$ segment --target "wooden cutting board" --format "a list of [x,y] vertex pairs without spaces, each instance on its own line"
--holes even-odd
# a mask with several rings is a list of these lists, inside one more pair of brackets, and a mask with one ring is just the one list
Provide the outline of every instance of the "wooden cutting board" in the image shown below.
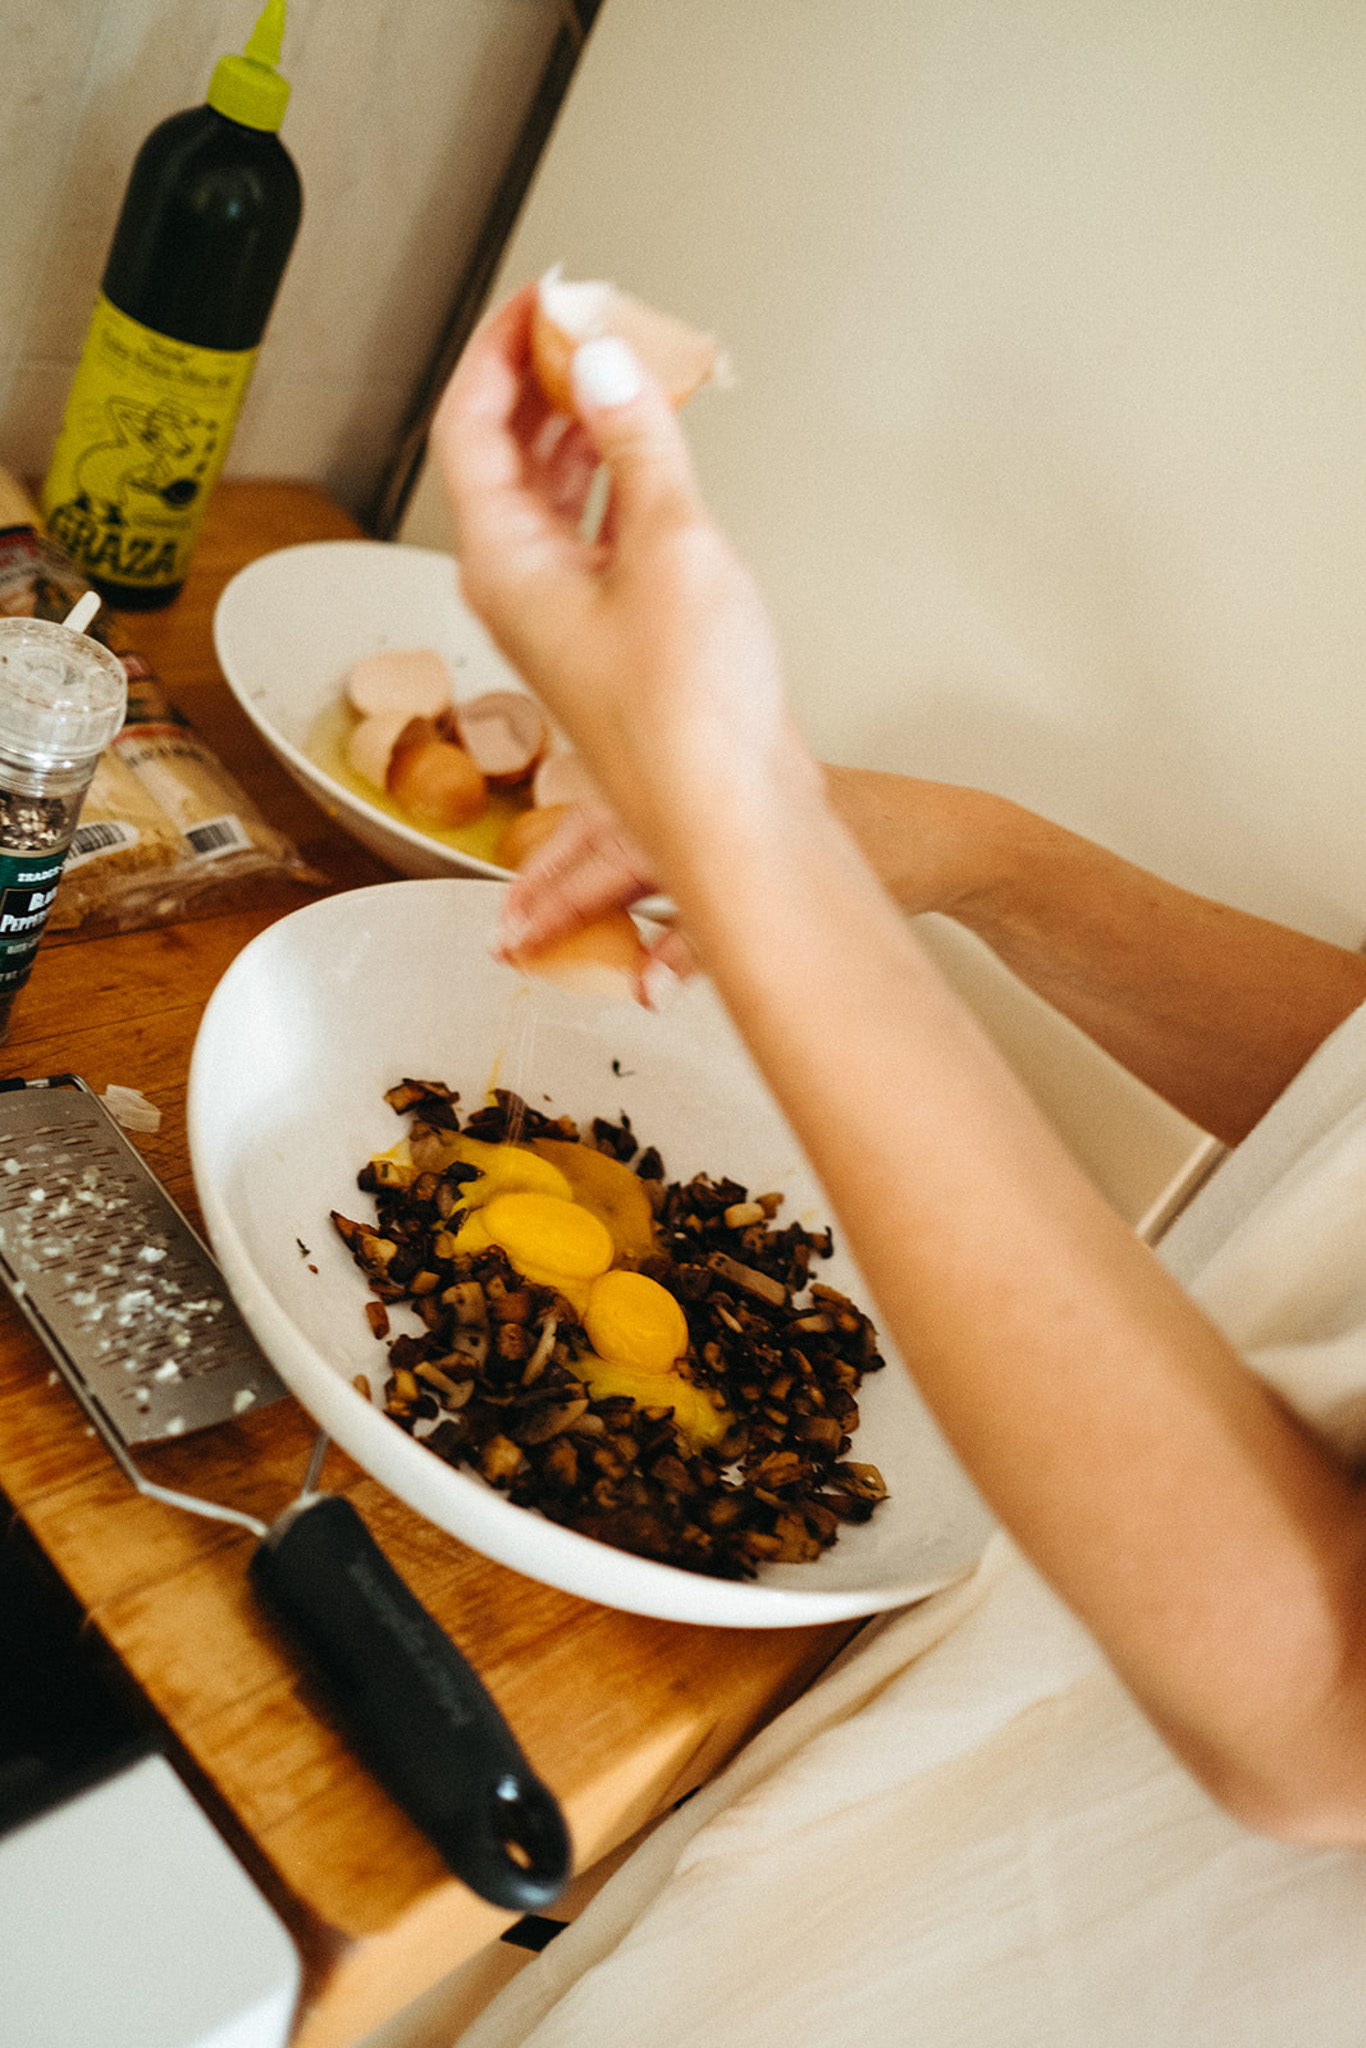
[[[272,1634],[244,1581],[253,1541],[232,1528],[141,1499],[98,1443],[17,1312],[0,1302],[0,1492],[37,1538],[82,1605],[90,1629],[187,1778],[292,1930],[305,1960],[306,1990],[296,2037],[301,2048],[348,2048],[498,1934],[514,1918],[471,1895],[350,1754],[289,1649]],[[710,1630],[628,1616],[557,1592],[486,1561],[408,1509],[333,1448],[322,1483],[348,1494],[399,1571],[477,1667],[569,1818],[579,1867],[586,1868],[704,1780],[823,1667],[854,1631],[848,1624],[788,1631]],[[112,1082],[139,1089],[163,1111],[160,1131],[134,1142],[196,1221],[183,1118],[189,1057],[203,1003],[232,958],[259,930],[319,892],[275,879],[180,924],[116,936],[46,940],[0,1055],[6,1075],[77,1071],[99,1092]],[[219,487],[186,589],[166,612],[125,616],[127,639],[149,659],[175,702],[276,823],[339,890],[390,878],[386,869],[345,837],[270,757],[221,679],[212,654],[212,609],[227,578],[255,556],[295,542],[356,536],[355,525],[308,485],[237,481]],[[272,1517],[298,1490],[314,1433],[309,1420],[292,1402],[144,1456],[145,1467],[161,1482]]]

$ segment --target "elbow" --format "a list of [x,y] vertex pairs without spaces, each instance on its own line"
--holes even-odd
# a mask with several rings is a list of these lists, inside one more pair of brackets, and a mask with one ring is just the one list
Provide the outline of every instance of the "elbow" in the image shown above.
[[1246,1731],[1214,1753],[1186,1754],[1186,1762],[1209,1795],[1244,1828],[1285,1843],[1308,1848],[1366,1847],[1366,1702],[1334,1701],[1319,1712],[1294,1714],[1290,1727]]
[[1175,1746],[1207,1793],[1246,1829],[1291,1845],[1313,1849],[1366,1848],[1366,1517],[1366,1493],[1361,1493],[1348,1523],[1349,1542],[1339,1551],[1334,1570],[1320,1568],[1273,1604],[1245,1617],[1241,1660],[1214,1693],[1205,1695],[1206,1714],[1188,1719]]
[[1250,1831],[1290,1845],[1320,1849],[1360,1848],[1366,1846],[1366,1785],[1329,1786],[1316,1781],[1294,1781],[1287,1775],[1272,1779],[1263,1775],[1244,1774],[1236,1783],[1207,1784],[1207,1789],[1233,1818]]

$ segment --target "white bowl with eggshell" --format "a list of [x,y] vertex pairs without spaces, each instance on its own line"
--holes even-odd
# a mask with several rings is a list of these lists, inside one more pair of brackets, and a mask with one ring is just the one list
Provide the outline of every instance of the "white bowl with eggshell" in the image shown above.
[[[338,824],[401,875],[419,878],[457,874],[506,879],[497,851],[510,824],[532,801],[534,780],[508,781],[506,760],[486,777],[487,803],[477,817],[445,826],[406,807],[378,778],[410,718],[431,717],[440,707],[432,697],[414,714],[402,692],[421,669],[448,682],[452,716],[487,699],[514,696],[531,706],[530,695],[461,597],[451,555],[396,543],[344,540],[296,545],[261,557],[234,576],[220,597],[214,616],[214,648],[229,687],[273,755]],[[555,790],[553,801],[586,782],[552,729],[548,734],[540,787]],[[387,719],[390,751],[356,749],[357,731],[367,716],[373,740]],[[507,720],[490,716],[483,721],[483,739],[495,747],[505,744]],[[366,715],[348,697],[348,684],[359,671]],[[369,773],[355,766],[358,750]]]

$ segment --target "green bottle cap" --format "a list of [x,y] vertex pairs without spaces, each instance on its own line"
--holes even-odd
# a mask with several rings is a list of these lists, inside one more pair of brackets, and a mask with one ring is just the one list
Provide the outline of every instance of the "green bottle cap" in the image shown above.
[[285,18],[285,0],[267,0],[242,55],[227,55],[216,64],[206,102],[221,114],[245,126],[272,132],[280,127],[292,88],[274,68],[280,56]]

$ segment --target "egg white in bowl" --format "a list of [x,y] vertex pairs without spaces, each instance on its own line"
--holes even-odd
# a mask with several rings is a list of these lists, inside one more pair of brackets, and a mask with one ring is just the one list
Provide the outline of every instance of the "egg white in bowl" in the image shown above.
[[[830,1206],[710,987],[695,979],[663,1016],[624,1001],[600,1004],[514,972],[487,954],[503,885],[475,880],[403,881],[320,900],[271,926],[234,961],[207,1006],[193,1054],[189,1096],[190,1155],[210,1241],[240,1308],[272,1363],[317,1421],[365,1468],[431,1521],[498,1562],[586,1599],[665,1619],[727,1626],[794,1626],[875,1612],[919,1598],[971,1568],[992,1522],[884,1338],[887,1368],[864,1382],[854,1456],[879,1467],[891,1497],[811,1564],[763,1566],[755,1580],[718,1580],[610,1547],[515,1505],[474,1473],[447,1465],[402,1431],[351,1383],[375,1370],[377,1345],[365,1318],[366,1287],[328,1217],[357,1211],[357,1166],[402,1136],[383,1094],[404,1076],[443,1079],[472,1110],[495,1084],[583,1125],[627,1115],[641,1142],[659,1148],[670,1181],[704,1173],[784,1196],[783,1218],[823,1228]],[[873,1311],[836,1229],[836,1252],[820,1276]]]

